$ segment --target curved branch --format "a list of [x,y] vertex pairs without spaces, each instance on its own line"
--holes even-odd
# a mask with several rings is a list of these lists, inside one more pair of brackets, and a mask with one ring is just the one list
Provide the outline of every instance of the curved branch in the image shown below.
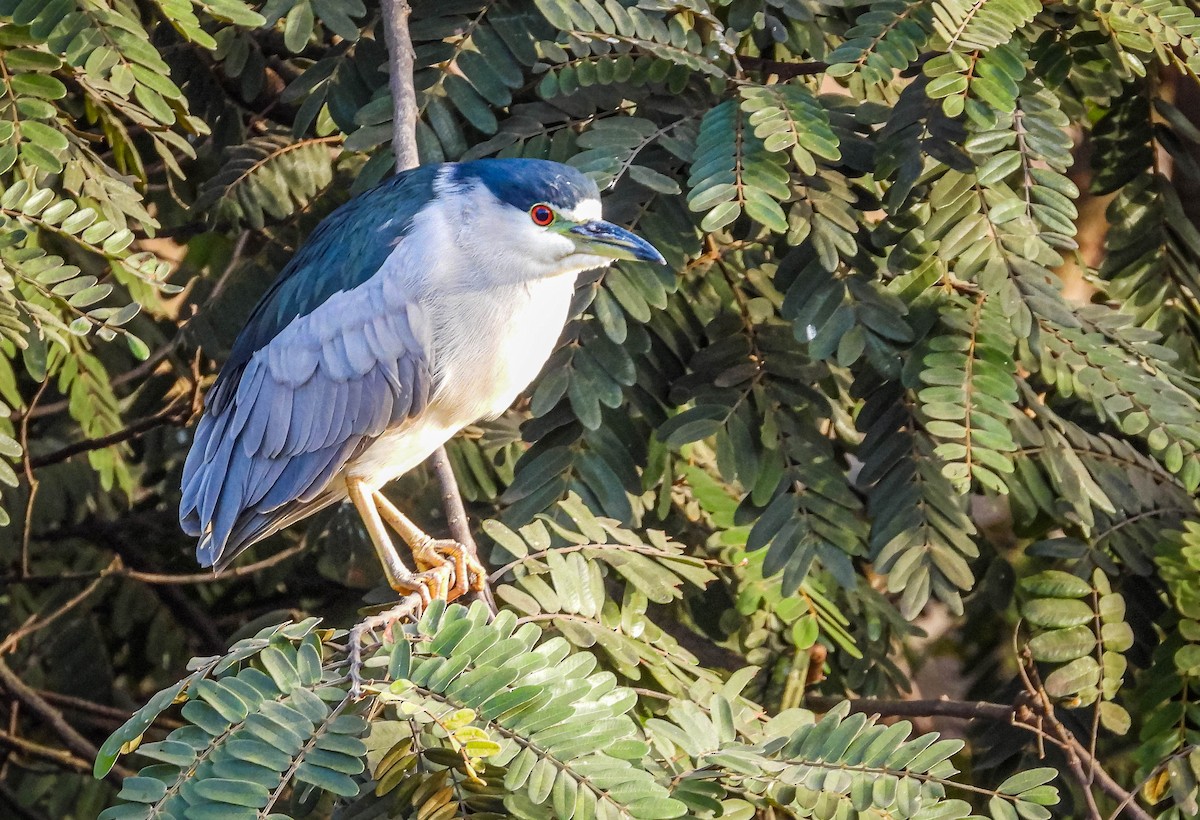
[[[0,685],[48,725],[61,739],[70,752],[53,751],[63,756],[58,762],[62,765],[74,765],[68,760],[77,755],[85,761],[90,761],[96,759],[97,749],[90,742],[69,725],[61,713],[21,680],[4,661],[0,658]],[[125,771],[115,769],[108,775],[119,782],[126,776]],[[89,762],[87,769],[91,768]]]
[[[1136,820],[1153,820],[1152,816],[1136,802],[1133,795],[1109,775],[1091,753],[1057,721],[1048,705],[1034,698],[1027,702],[1011,705],[979,701],[973,702],[946,700],[886,700],[864,698],[849,700],[851,712],[901,717],[936,716],[967,720],[980,719],[1006,723],[1036,731],[1040,721],[1046,720],[1053,732],[1042,735],[1061,748],[1069,759],[1074,758],[1073,768],[1086,766],[1093,774],[1096,785],[1106,794],[1120,804],[1119,811]],[[810,696],[804,701],[806,706],[819,712],[828,710],[843,700],[838,698]]]
[[164,425],[184,425],[190,413],[190,406],[181,413],[181,402],[175,401],[156,414],[133,421],[123,428],[108,435],[76,441],[57,450],[28,459],[30,468],[35,469],[59,463],[79,454],[102,449],[138,438],[145,433]]

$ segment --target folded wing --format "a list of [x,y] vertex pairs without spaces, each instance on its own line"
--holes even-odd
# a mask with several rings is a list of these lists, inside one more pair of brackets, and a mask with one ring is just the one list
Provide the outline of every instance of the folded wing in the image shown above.
[[291,522],[342,496],[328,487],[344,465],[378,436],[424,409],[431,387],[426,320],[416,302],[394,288],[384,289],[380,281],[369,281],[351,291],[336,293],[311,313],[295,319],[247,360],[236,380],[213,392],[185,465],[180,518],[184,531],[200,537],[196,555],[203,566],[224,566],[242,549]]

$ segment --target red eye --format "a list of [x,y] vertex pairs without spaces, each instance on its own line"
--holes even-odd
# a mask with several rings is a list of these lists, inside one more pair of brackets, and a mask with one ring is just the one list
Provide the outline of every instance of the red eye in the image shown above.
[[548,206],[544,204],[537,204],[531,208],[530,213],[531,219],[536,225],[544,227],[550,225],[554,220],[555,216],[553,210]]

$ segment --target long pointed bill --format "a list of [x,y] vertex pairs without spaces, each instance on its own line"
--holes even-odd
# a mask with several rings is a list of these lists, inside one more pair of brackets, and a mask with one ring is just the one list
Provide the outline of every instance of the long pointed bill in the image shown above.
[[603,220],[593,220],[572,227],[569,231],[580,245],[580,250],[587,253],[622,260],[638,260],[666,264],[665,259],[658,250],[648,242],[625,229]]

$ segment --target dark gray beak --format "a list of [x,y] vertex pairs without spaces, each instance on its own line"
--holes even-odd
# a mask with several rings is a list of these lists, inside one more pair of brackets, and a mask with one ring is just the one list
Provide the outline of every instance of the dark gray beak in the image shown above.
[[570,229],[569,233],[575,236],[581,246],[580,251],[616,259],[646,261],[666,265],[665,259],[658,250],[648,242],[629,231],[614,224],[601,220],[594,220],[582,223]]

